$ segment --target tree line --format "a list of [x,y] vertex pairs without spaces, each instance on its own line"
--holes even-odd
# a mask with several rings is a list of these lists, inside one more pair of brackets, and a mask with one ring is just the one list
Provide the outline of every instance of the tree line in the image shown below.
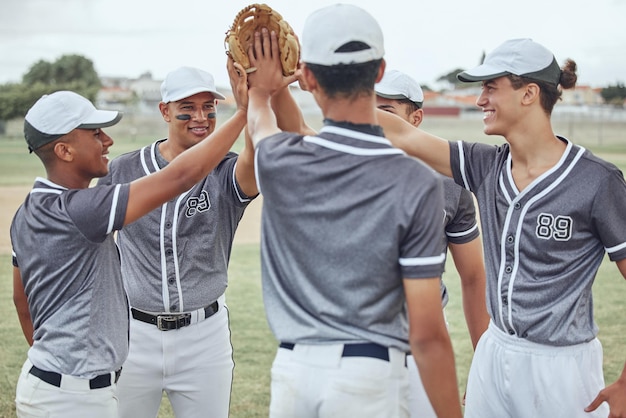
[[[41,60],[32,65],[19,83],[11,83],[0,85],[0,135],[2,131],[2,122],[25,116],[27,111],[42,95],[61,90],[72,90],[86,97],[94,102],[102,84],[91,60],[81,55],[71,54],[64,55],[52,62]],[[602,89],[601,95],[605,102],[614,105],[623,106],[626,99],[626,86],[619,82]],[[460,88],[466,84],[461,85],[455,75],[464,70],[458,68],[439,77],[437,81],[447,82],[451,88]],[[423,86],[426,90],[430,90],[427,86]]]
[[100,79],[91,60],[81,55],[64,55],[53,62],[41,60],[32,65],[26,74],[24,74],[20,83],[9,83],[0,85],[0,121],[5,121],[24,116],[29,108],[43,95],[62,90],[72,90],[88,98],[93,102],[101,86]]

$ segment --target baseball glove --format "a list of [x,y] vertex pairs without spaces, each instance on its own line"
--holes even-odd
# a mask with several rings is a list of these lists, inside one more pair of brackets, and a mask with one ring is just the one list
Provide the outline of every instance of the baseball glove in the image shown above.
[[251,67],[248,55],[248,48],[254,44],[254,33],[264,27],[271,31],[275,31],[278,37],[280,57],[283,71],[283,75],[287,76],[295,74],[299,60],[299,42],[292,28],[282,17],[279,13],[265,4],[251,4],[240,11],[236,16],[232,25],[226,33],[225,44],[228,54],[234,61],[242,65],[246,72],[252,72],[256,69]]

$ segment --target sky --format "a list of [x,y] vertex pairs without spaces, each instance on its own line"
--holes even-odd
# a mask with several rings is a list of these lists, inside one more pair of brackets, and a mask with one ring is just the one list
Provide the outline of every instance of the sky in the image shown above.
[[[228,86],[224,37],[236,14],[251,2],[238,0],[0,0],[0,84],[19,81],[34,63],[40,60],[53,62],[64,54],[78,54],[92,60],[98,75],[136,78],[147,72],[160,81],[171,70],[187,65],[202,68],[213,74],[219,86]],[[370,12],[378,21],[384,33],[387,68],[406,72],[423,85],[436,86],[436,79],[458,68],[467,69],[479,64],[481,56],[511,38],[532,38],[552,51],[561,65],[567,57],[578,63],[578,84],[599,87],[626,82],[626,0],[571,0],[567,1],[533,0],[516,1],[500,0],[354,0],[355,4]],[[266,2],[283,16],[300,35],[306,18],[314,10],[337,2],[337,0],[270,0]]]

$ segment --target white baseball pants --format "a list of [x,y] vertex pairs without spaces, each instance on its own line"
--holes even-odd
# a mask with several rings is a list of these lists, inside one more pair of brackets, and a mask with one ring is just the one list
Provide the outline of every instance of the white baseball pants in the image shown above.
[[606,418],[609,414],[608,404],[603,404],[593,413],[587,413],[583,410],[605,386],[602,365],[602,348],[598,338],[586,343],[570,346],[550,346],[534,343],[505,333],[491,323],[477,345],[469,373],[466,397],[465,418],[536,418],[540,417],[561,418]]
[[234,364],[230,336],[228,312],[223,296],[218,300],[219,306],[218,312],[210,317],[199,322],[176,330],[162,331],[153,325],[130,318],[130,350],[118,383],[120,418],[155,418],[160,407],[163,391],[167,394],[175,415],[182,418],[228,418]]
[[279,348],[272,366],[271,375],[271,385],[270,418],[325,418],[348,417],[371,418],[408,418],[407,396],[408,392],[408,380],[405,354],[393,348],[389,349],[389,361],[367,357],[342,357],[343,344],[319,345],[308,345],[296,344],[292,350]]
[[32,363],[27,359],[22,368],[18,381],[16,391],[16,412],[18,418],[39,418],[43,417],[52,418],[106,418],[117,417],[118,411],[118,401],[116,395],[116,384],[107,387],[96,389],[89,389],[89,380],[63,375],[61,379],[61,387],[54,386],[29,373]]

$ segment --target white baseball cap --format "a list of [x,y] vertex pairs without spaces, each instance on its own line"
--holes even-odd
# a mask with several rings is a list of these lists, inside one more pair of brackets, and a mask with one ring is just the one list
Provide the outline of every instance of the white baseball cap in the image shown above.
[[191,96],[198,93],[205,92],[209,92],[217,99],[224,100],[225,96],[218,92],[216,88],[213,76],[207,72],[196,68],[188,67],[181,67],[168,74],[161,85],[161,91],[162,101],[166,103],[177,101]]
[[407,99],[409,100],[419,107],[422,106],[424,99],[424,94],[419,84],[413,79],[407,75],[397,70],[389,70],[384,73],[383,77],[379,82],[375,84],[375,91],[377,95],[384,98],[400,100]]
[[[358,64],[383,58],[384,52],[384,46],[382,30],[376,20],[367,12],[361,8],[348,4],[335,4],[315,11],[306,19],[302,34],[301,62],[329,66],[343,64]],[[344,50],[345,46],[352,42],[358,42],[363,47],[358,50]]]
[[26,141],[31,152],[69,133],[76,128],[85,129],[97,129],[114,125],[121,120],[122,115],[119,111],[97,110],[92,103],[84,97],[71,91],[58,91],[51,94],[42,96],[27,112],[24,123],[24,133]]
[[560,80],[561,70],[553,54],[543,46],[527,38],[508,40],[486,55],[484,62],[475,68],[461,72],[456,76],[460,81],[467,82],[483,81],[511,74],[558,85]]

